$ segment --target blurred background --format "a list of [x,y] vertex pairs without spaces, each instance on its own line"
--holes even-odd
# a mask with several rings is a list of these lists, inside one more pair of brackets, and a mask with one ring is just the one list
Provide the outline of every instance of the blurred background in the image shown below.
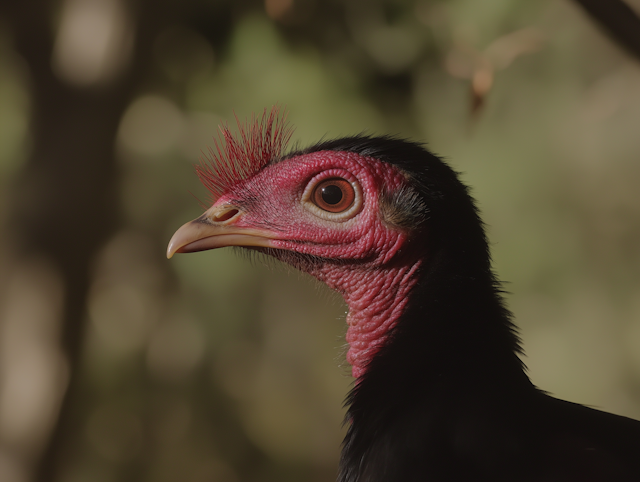
[[[558,396],[640,419],[640,64],[575,2],[568,0],[188,0],[2,0],[0,6],[0,479],[4,482],[269,482],[335,480],[341,437],[342,401],[352,382],[344,359],[345,307],[341,299],[307,277],[286,269],[253,264],[227,249],[165,259],[166,244],[176,228],[203,212],[197,199],[208,199],[193,170],[222,121],[231,123],[276,104],[287,107],[299,144],[361,132],[396,134],[428,143],[433,151],[447,158],[471,186],[487,221],[497,271],[510,293],[508,299],[522,332],[530,375],[536,384]],[[640,10],[640,0],[627,0],[629,6]]]

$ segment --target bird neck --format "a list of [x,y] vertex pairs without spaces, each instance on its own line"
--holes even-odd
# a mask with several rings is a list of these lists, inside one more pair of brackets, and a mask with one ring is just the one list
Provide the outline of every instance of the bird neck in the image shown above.
[[398,305],[402,312],[390,336],[371,359],[346,400],[348,411],[345,418],[348,428],[341,457],[339,482],[369,481],[374,482],[393,480],[416,481],[425,479],[415,475],[432,469],[438,481],[437,467],[454,467],[455,463],[450,457],[458,443],[464,446],[466,440],[484,436],[484,413],[499,418],[520,405],[519,399],[535,390],[525,373],[518,357],[519,347],[507,310],[503,307],[499,291],[491,273],[482,269],[465,272],[461,265],[423,261],[417,277],[411,278],[414,283],[406,300]]
[[348,327],[346,337],[349,347],[346,358],[352,367],[352,373],[355,378],[361,377],[365,372],[370,361],[386,343],[393,329],[403,314],[411,292],[418,279],[417,273],[422,261],[418,260],[410,264],[393,262],[381,267],[377,265],[374,270],[367,262],[356,267],[340,265],[324,265],[310,272],[315,277],[343,295],[349,309],[346,319]]
[[345,300],[349,307],[349,312],[346,318],[348,327],[346,337],[349,347],[346,358],[352,367],[352,373],[355,378],[362,376],[371,360],[388,340],[390,334],[402,315],[408,302],[410,293],[417,281],[416,273],[420,265],[420,261],[412,265],[377,270],[373,271],[365,270],[359,274],[358,278],[352,289],[344,293]]

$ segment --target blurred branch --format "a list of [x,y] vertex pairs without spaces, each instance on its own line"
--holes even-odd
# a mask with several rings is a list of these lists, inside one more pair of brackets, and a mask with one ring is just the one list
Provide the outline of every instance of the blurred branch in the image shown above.
[[497,71],[508,68],[518,57],[537,52],[542,48],[545,38],[542,32],[532,27],[527,27],[496,38],[484,51],[479,51],[471,44],[463,42],[458,38],[445,58],[445,70],[454,77],[470,81],[471,97],[471,113],[473,117],[477,117],[485,103],[486,98],[494,85],[494,78]]
[[630,53],[640,60],[640,18],[637,13],[622,0],[576,0],[596,22],[600,24],[614,39]]
[[[58,2],[38,1],[5,3],[3,11],[13,36],[14,46],[28,67],[31,99],[30,128],[32,139],[31,151],[12,192],[10,223],[17,242],[15,248],[20,258],[43,257],[61,273],[65,291],[60,348],[70,367],[70,382],[62,402],[59,416],[44,450],[35,480],[48,481],[56,479],[67,439],[77,418],[73,416],[80,390],[78,370],[85,330],[86,300],[91,278],[90,267],[97,252],[117,228],[120,208],[117,194],[119,178],[115,157],[115,139],[120,120],[148,63],[149,45],[154,34],[153,22],[158,8],[149,8],[144,12],[145,26],[136,25],[135,52],[118,76],[100,85],[74,85],[63,79],[51,68],[56,35],[51,26],[58,10]],[[144,16],[139,12],[134,12],[134,21]],[[141,10],[145,2],[137,2],[135,6]],[[125,2],[126,6],[134,10],[133,2]]]

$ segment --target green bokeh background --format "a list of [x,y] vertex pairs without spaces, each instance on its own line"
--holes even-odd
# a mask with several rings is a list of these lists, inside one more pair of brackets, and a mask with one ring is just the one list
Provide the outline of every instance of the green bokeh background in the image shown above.
[[[53,39],[60,37],[66,10],[83,0],[33,3],[47,6],[48,23],[20,24],[9,8],[0,11],[0,260],[0,435],[0,480],[77,482],[334,481],[341,438],[342,400],[352,383],[344,357],[345,307],[341,299],[313,280],[286,267],[237,255],[230,249],[164,258],[165,245],[176,228],[203,212],[196,199],[208,199],[192,169],[222,122],[234,123],[275,104],[285,106],[299,145],[354,133],[395,134],[426,142],[434,152],[445,157],[473,189],[487,224],[497,271],[522,334],[529,372],[535,384],[557,396],[640,419],[640,64],[617,46],[571,1],[442,0],[438,1],[203,0],[188,2],[120,2],[136,40],[146,34],[145,68],[133,79],[112,140],[115,195],[110,205],[114,220],[87,263],[88,291],[82,303],[81,354],[68,364],[59,338],[66,321],[64,269],[44,251],[30,248],[20,220],[26,204],[35,203],[45,211],[48,198],[29,183],[39,140],[32,127],[34,70],[16,45],[24,30],[48,28]],[[118,73],[87,83],[65,74],[51,58],[55,81],[98,96],[119,81]],[[471,76],[488,67],[494,78],[479,107],[473,108]],[[136,30],[138,19],[157,15],[164,14],[151,31]],[[87,232],[82,219],[63,235],[79,240]],[[62,402],[70,414],[55,425]],[[83,139],[60,138],[60,149]],[[92,210],[91,194],[77,201]]]

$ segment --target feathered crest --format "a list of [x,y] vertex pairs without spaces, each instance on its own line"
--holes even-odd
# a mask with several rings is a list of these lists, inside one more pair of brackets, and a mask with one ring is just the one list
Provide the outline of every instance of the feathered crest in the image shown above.
[[218,136],[214,138],[214,148],[208,147],[208,155],[204,155],[199,166],[196,166],[196,172],[200,180],[212,194],[213,200],[217,199],[233,185],[253,175],[273,160],[282,156],[294,130],[286,121],[287,115],[286,110],[281,111],[279,106],[273,106],[269,113],[265,107],[261,119],[252,114],[250,121],[241,122],[235,115],[239,133],[234,137],[226,123],[219,126]]

